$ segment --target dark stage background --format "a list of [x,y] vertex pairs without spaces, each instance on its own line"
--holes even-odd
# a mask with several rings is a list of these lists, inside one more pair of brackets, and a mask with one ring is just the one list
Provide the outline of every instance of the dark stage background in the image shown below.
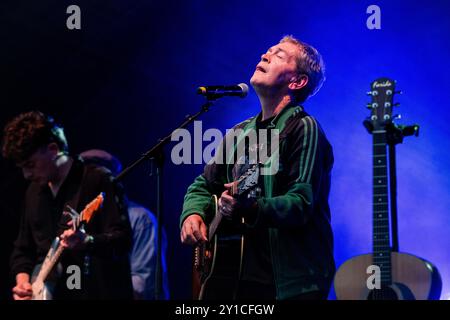
[[[335,237],[335,258],[338,266],[351,256],[371,252],[371,137],[361,125],[368,112],[365,106],[369,99],[365,94],[374,79],[385,76],[396,79],[404,95],[397,97],[404,124],[421,124],[420,138],[408,138],[398,149],[398,197],[400,249],[429,260],[439,268],[443,282],[442,299],[450,299],[450,181],[450,138],[448,102],[450,58],[450,2],[445,0],[421,1],[312,0],[284,1],[215,1],[89,0],[2,1],[0,5],[0,126],[19,112],[35,109],[51,114],[63,124],[73,153],[92,148],[101,148],[116,154],[126,166],[183,120],[185,114],[196,112],[204,100],[195,93],[198,85],[248,82],[262,53],[286,34],[292,34],[318,48],[327,63],[327,81],[318,95],[304,106],[319,120],[334,147],[335,157],[331,197],[332,221]],[[190,248],[180,245],[178,221],[185,189],[202,170],[202,165],[172,165],[169,148],[165,177],[165,224],[169,237],[168,258],[172,299],[190,298]],[[1,160],[1,270],[2,298],[6,297],[9,288],[4,275],[7,271],[7,258],[17,225],[17,213],[24,184],[17,172]],[[204,128],[226,129],[258,112],[258,100],[252,89],[247,99],[225,98],[202,118]],[[149,164],[135,170],[125,181],[130,197],[156,211],[155,179],[149,176]],[[68,30],[66,9],[71,3],[81,7],[81,30]],[[368,30],[366,9],[372,3],[381,7],[381,30]]]

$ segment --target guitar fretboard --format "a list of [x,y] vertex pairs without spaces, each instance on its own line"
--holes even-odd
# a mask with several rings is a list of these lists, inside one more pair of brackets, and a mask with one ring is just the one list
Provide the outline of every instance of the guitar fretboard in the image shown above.
[[52,245],[52,246],[48,252],[43,263],[37,277],[38,282],[39,281],[44,282],[46,281],[48,276],[57,262],[58,262],[59,258],[64,250],[64,248],[61,244],[58,237],[55,240],[56,245]]
[[390,243],[389,220],[389,208],[388,203],[389,199],[388,192],[388,173],[386,131],[384,130],[373,131],[373,264],[380,267],[381,275],[381,284],[386,285],[391,284],[392,280],[391,265],[391,250]]

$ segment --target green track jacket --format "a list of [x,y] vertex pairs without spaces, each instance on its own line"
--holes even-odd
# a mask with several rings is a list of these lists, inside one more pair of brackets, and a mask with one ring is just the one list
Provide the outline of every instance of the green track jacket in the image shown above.
[[[257,200],[257,214],[251,218],[248,228],[269,228],[270,249],[277,299],[288,299],[303,293],[319,290],[326,294],[330,288],[335,270],[333,254],[333,236],[330,223],[330,210],[328,202],[333,155],[332,148],[317,121],[305,112],[301,106],[290,105],[284,108],[272,121],[269,127],[279,130],[279,156],[278,171],[275,175],[263,175],[262,197]],[[205,219],[208,205],[212,194],[220,195],[224,190],[223,184],[233,181],[232,172],[233,164],[217,164],[211,162],[205,166],[204,171],[188,188],[184,201],[180,224],[191,214],[199,214]],[[243,129],[242,137],[251,130],[256,128],[257,115],[235,126],[234,129]]]

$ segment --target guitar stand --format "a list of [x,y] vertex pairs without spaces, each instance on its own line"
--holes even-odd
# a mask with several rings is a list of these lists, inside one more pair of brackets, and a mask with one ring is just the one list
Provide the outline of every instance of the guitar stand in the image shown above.
[[[397,188],[396,165],[396,151],[395,146],[398,144],[403,142],[404,137],[413,135],[417,137],[419,134],[419,125],[415,124],[410,126],[398,125],[391,123],[386,126],[387,134],[387,139],[389,158],[389,181],[390,199],[392,246],[392,252],[399,252],[398,229],[398,222],[397,215],[398,217],[397,204]],[[364,121],[364,125],[371,134],[373,129],[369,121]]]

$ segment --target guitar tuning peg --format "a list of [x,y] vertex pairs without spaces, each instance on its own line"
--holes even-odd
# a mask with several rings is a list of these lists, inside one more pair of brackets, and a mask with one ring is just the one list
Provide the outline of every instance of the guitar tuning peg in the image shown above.
[[404,93],[400,90],[393,92],[396,94],[400,94],[400,95]]
[[366,94],[370,96],[372,96],[373,91],[372,93],[372,91],[368,91]]
[[367,103],[366,107],[368,108],[366,109],[372,109],[373,107],[371,103]]
[[400,103],[396,103],[392,105],[395,107],[400,106]]
[[393,119],[398,120],[396,119],[401,119],[401,114],[397,114],[393,116]]

